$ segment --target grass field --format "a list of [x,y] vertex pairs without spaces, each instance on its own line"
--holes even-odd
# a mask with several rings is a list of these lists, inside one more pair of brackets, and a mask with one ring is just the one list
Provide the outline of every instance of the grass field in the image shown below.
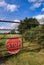
[[24,53],[17,55],[15,55],[9,58],[8,59],[6,62],[7,65],[44,65],[44,54],[33,52],[24,52]]
[[[5,65],[44,65],[44,49],[41,49],[39,52],[29,51],[28,52],[26,51],[19,52],[19,53],[9,57],[5,58]],[[20,36],[21,37],[21,35],[16,35],[12,34],[14,35],[11,34],[9,35],[4,36],[6,35],[0,35],[0,46],[0,50],[2,50],[6,49],[5,42],[6,44],[7,39],[1,39],[2,38],[6,38],[15,37],[19,36],[18,37]],[[29,48],[28,49],[33,49],[41,47],[37,44],[33,43],[33,44],[29,42],[27,42],[24,40],[23,39],[23,43],[24,41],[23,46],[26,47],[26,50],[29,45]],[[0,51],[0,56],[3,55],[3,56],[9,53],[6,51],[2,51],[1,53]],[[1,63],[0,65],[2,65]],[[20,38],[20,39],[21,39],[22,38]]]

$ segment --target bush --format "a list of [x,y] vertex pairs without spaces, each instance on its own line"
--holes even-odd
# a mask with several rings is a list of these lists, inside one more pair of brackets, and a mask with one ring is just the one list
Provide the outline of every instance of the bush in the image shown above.
[[38,44],[44,45],[44,34],[41,34],[38,38]]
[[37,33],[34,31],[27,31],[27,33],[26,31],[24,35],[25,39],[25,40],[33,42],[35,40]]
[[[35,40],[38,44],[43,45],[44,45],[44,33],[42,28],[41,27],[37,27],[35,28],[30,29],[32,30],[27,30],[24,34],[25,39],[26,41],[35,42]],[[41,30],[42,30],[42,31],[41,32]]]

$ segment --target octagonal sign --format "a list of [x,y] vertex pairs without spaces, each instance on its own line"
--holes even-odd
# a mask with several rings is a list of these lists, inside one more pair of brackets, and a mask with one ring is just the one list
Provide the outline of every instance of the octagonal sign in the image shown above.
[[20,50],[22,46],[22,41],[20,39],[16,38],[12,39],[8,39],[6,42],[6,48],[9,53],[14,54],[18,53]]

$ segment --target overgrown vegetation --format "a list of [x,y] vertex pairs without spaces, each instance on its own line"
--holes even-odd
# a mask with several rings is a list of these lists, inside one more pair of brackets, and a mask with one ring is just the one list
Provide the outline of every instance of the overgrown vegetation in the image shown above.
[[[23,21],[22,19],[18,27],[19,32],[22,33],[22,34],[14,34],[12,33],[16,33],[14,29],[9,32],[10,33],[12,34],[7,34],[6,37],[4,33],[4,35],[0,35],[0,52],[0,57],[3,56],[7,55],[9,53],[6,51],[1,51],[1,50],[5,50],[6,48],[5,44],[7,40],[8,39],[1,39],[2,38],[8,38],[12,37],[10,38],[16,37],[22,37],[22,35],[23,33],[23,46],[25,47],[24,50],[23,50],[17,54],[14,55],[9,57],[6,57],[6,62],[5,60],[6,64],[7,65],[44,65],[44,24],[42,25],[40,25],[38,21],[34,18],[35,19],[31,18],[25,18]],[[42,49],[41,47],[42,45]],[[22,22],[24,23],[21,23]],[[23,31],[23,29],[24,29],[24,30]],[[20,38],[20,39],[21,39],[22,38]],[[33,51],[32,52],[32,50],[33,50]]]
[[32,28],[32,29],[25,32],[24,34],[25,40],[32,42],[34,42],[43,46],[44,44],[44,31],[43,26],[39,25],[41,26],[37,26],[36,28]]

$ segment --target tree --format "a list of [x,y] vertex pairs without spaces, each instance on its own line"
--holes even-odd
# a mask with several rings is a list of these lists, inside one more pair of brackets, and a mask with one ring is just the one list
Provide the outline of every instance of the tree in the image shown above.
[[20,23],[18,27],[18,29],[20,33],[23,33],[27,30],[25,29],[30,29],[35,27],[39,25],[39,21],[38,23],[37,19],[33,18],[25,18],[25,19],[20,21]]
[[9,33],[13,34],[16,33],[14,29],[12,29]]

